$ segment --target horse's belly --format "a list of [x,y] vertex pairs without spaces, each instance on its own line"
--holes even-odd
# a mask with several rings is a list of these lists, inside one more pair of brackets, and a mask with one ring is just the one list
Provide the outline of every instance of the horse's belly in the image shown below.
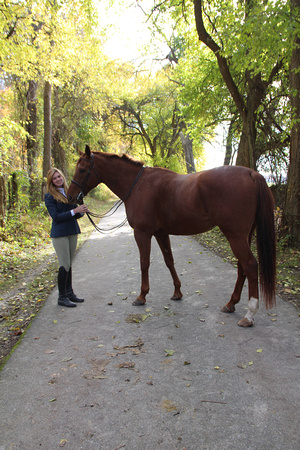
[[205,217],[201,214],[196,217],[182,214],[178,214],[176,219],[171,221],[167,220],[162,224],[162,228],[169,234],[174,235],[192,235],[206,232],[212,229],[215,225],[209,218]]

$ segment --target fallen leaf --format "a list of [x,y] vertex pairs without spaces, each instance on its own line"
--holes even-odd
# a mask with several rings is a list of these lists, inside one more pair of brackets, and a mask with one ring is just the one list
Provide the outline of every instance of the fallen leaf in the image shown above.
[[262,349],[258,349],[257,352],[258,353],[262,353]]
[[169,412],[170,411],[175,411],[177,410],[177,406],[172,402],[171,401],[166,399],[161,402],[161,405],[163,409]]
[[215,370],[219,370],[221,368],[219,366],[215,366],[214,368]]
[[133,369],[135,367],[135,363],[131,362],[123,362],[125,363],[120,363],[118,366],[118,368],[122,368]]
[[165,354],[166,357],[171,356],[176,352],[173,350],[166,350],[165,348],[164,352],[165,350],[166,356]]
[[65,446],[65,445],[68,441],[65,439],[61,439],[59,445],[61,447]]
[[46,350],[45,353],[48,354],[52,354],[56,352],[53,350]]
[[238,363],[237,366],[238,367],[242,369],[246,369],[247,368],[247,364],[242,363]]
[[247,364],[250,366],[253,365],[253,361],[251,361]]
[[72,360],[72,357],[67,357],[63,359],[62,362],[67,362]]
[[53,398],[49,400],[49,402],[53,402],[57,400],[56,398]]

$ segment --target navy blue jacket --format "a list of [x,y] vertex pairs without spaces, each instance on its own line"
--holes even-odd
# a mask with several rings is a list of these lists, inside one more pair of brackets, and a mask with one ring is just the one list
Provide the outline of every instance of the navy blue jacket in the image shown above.
[[78,213],[72,216],[71,211],[73,209],[78,205],[73,205],[56,201],[51,194],[47,193],[45,195],[45,203],[48,211],[52,219],[52,223],[50,237],[55,238],[59,237],[68,236],[80,233],[80,229],[78,224],[77,219],[83,216],[84,214]]

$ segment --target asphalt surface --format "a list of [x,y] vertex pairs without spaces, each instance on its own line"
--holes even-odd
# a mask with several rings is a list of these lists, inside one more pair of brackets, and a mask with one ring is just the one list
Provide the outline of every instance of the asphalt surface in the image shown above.
[[[268,314],[261,303],[253,328],[239,328],[236,323],[247,313],[247,289],[235,313],[228,316],[219,310],[229,300],[236,278],[236,269],[201,246],[192,237],[171,237],[176,267],[182,281],[183,301],[170,301],[173,290],[172,281],[155,240],[152,245],[150,276],[150,292],[145,306],[137,307],[131,306],[140,288],[139,256],[131,228],[126,226],[115,232],[104,235],[94,232],[77,254],[73,268],[74,287],[77,294],[85,296],[86,301],[71,310],[57,306],[57,288],[53,291],[20,344],[0,373],[0,449],[59,449],[109,450],[118,449],[136,450],[211,449],[300,449],[300,380],[299,311],[277,297],[277,308]],[[107,222],[122,222],[120,214]]]

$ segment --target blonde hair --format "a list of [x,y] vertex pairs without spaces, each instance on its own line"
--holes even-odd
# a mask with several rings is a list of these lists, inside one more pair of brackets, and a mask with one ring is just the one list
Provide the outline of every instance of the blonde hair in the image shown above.
[[65,192],[67,195],[68,186],[67,182],[63,173],[58,169],[54,167],[48,171],[47,176],[47,190],[53,197],[56,201],[64,203],[68,203],[68,199],[54,186],[53,181],[53,176],[55,173],[59,173],[62,177],[64,182],[63,185]]

